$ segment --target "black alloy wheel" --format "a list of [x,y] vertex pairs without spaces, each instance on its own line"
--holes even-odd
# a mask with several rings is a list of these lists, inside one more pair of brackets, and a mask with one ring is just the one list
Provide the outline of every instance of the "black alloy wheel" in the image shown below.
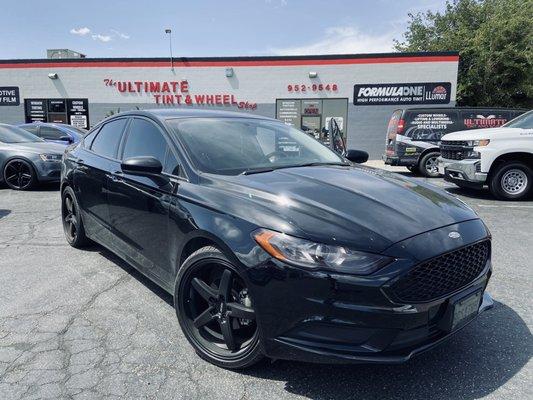
[[28,162],[24,160],[20,159],[13,159],[6,164],[4,168],[4,180],[8,186],[12,189],[17,190],[28,190],[34,185],[36,178],[33,166]]
[[79,208],[73,191],[69,186],[62,191],[62,206],[61,210],[62,214],[62,220],[64,232],[68,243],[75,248],[80,248],[86,245],[89,241],[86,236],[82,221],[79,212]]
[[177,315],[182,329],[186,337],[201,357],[214,364],[226,368],[246,368],[262,359],[259,342],[259,335],[256,319],[256,313],[247,286],[235,268],[219,250],[213,247],[204,247],[191,255],[184,263],[178,275],[175,294],[175,303]]

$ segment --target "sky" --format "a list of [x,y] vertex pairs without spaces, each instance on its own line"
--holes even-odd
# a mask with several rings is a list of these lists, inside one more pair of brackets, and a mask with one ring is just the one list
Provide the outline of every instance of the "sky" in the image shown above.
[[46,58],[46,48],[68,48],[85,54],[89,57],[165,57],[169,55],[169,38],[164,28],[172,29],[172,49],[175,57],[195,57],[279,55],[335,54],[388,52],[393,50],[393,38],[401,39],[408,22],[408,13],[443,10],[445,0],[196,0],[92,1],[20,0],[2,3],[2,22],[0,26],[0,59]]

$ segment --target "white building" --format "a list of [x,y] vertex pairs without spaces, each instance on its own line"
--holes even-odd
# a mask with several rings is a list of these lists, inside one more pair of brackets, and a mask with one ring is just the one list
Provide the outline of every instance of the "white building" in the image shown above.
[[367,150],[373,158],[379,158],[384,149],[386,127],[392,111],[399,107],[413,107],[429,105],[455,106],[458,64],[458,53],[392,53],[387,54],[268,57],[183,58],[171,60],[167,58],[119,59],[62,59],[0,60],[0,122],[16,124],[35,120],[65,122],[83,126],[93,125],[111,113],[138,108],[166,107],[170,106],[216,108],[254,113],[278,118],[305,130],[310,130],[320,134],[333,116],[347,137],[348,147]]

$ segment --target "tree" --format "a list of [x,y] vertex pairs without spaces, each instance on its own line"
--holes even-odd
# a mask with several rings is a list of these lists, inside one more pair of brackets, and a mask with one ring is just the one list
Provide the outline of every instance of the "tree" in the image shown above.
[[409,14],[410,19],[403,41],[395,41],[395,48],[400,51],[459,51],[460,58],[458,76],[457,101],[459,105],[478,106],[527,107],[532,109],[533,101],[533,0],[447,0],[445,12],[429,12]]

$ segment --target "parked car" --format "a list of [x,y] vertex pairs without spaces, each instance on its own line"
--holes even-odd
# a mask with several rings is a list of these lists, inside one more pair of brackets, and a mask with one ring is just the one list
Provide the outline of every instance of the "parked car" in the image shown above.
[[89,132],[84,129],[75,127],[67,124],[55,123],[30,123],[18,125],[20,128],[24,129],[45,140],[48,141],[66,145],[77,143]]
[[487,185],[494,196],[502,200],[517,200],[526,198],[532,193],[533,179],[533,109],[496,129],[482,129],[474,131],[461,131],[446,135],[442,138],[440,150],[441,154],[439,161],[439,172],[444,175],[444,179],[454,183],[459,186],[480,189]]
[[58,144],[47,142],[25,130],[17,127],[5,124],[0,124],[0,182],[6,183],[10,188],[18,190],[26,190],[31,188],[39,182],[48,182],[59,181],[60,176],[61,158],[66,147]]
[[412,172],[416,172],[428,177],[435,177],[439,176],[437,161],[440,154],[439,145],[442,136],[452,132],[466,130],[498,127],[526,111],[518,109],[486,108],[422,108],[400,109],[394,111],[388,125],[386,137],[386,152],[383,157],[387,165],[405,166]]
[[245,368],[264,357],[321,362],[361,362],[400,363],[453,335],[493,303],[485,288],[491,274],[491,236],[483,222],[468,206],[442,190],[386,171],[350,164],[368,160],[368,153],[348,149],[346,159],[299,130],[269,118],[236,113],[201,110],[160,109],[122,113],[100,123],[79,144],[66,149],[61,176],[62,218],[66,239],[73,247],[83,247],[90,239],[111,250],[174,296],[174,305],[183,334],[201,357],[224,368]]

